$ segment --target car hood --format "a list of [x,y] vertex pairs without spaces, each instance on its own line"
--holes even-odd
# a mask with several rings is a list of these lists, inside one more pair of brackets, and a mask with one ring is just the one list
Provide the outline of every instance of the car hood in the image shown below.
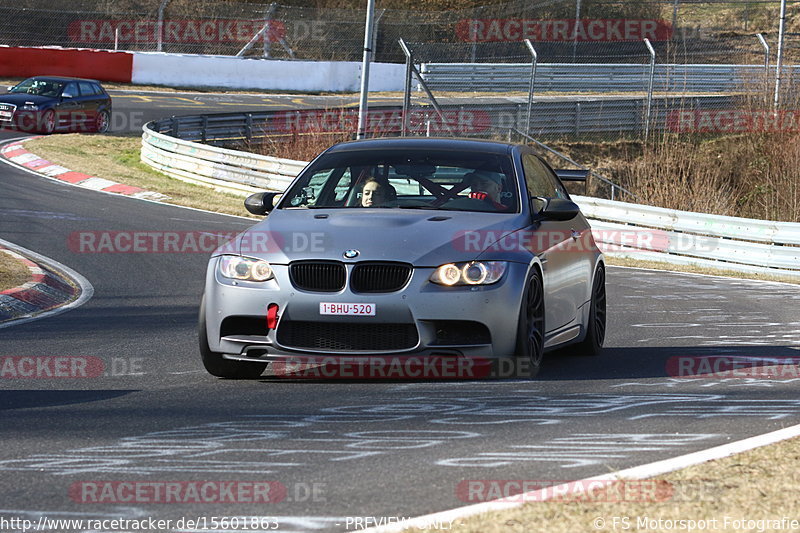
[[[347,250],[359,251],[353,261],[395,261],[408,262],[418,266],[437,266],[444,263],[474,260],[479,256],[485,243],[520,228],[523,216],[493,213],[380,209],[283,209],[274,212],[263,221],[238,236],[234,246],[228,246],[228,250],[235,248],[241,255],[264,258],[277,265],[303,259],[342,260]],[[481,235],[467,243],[464,238],[465,233]]]
[[45,97],[45,96],[29,94],[26,93],[14,94],[9,93],[0,95],[0,103],[7,103],[15,105],[19,107],[28,103],[39,105],[52,102],[54,99],[50,97]]

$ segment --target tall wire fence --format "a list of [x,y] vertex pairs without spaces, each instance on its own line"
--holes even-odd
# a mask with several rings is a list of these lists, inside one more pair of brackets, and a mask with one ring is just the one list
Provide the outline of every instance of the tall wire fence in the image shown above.
[[[790,65],[782,68],[782,96],[785,108],[774,114],[773,87],[776,70],[762,42],[754,36],[749,46],[707,46],[705,50],[678,54],[666,44],[659,47],[647,41],[611,43],[574,43],[552,42],[502,43],[405,43],[411,75],[408,79],[405,134],[425,133],[469,135],[481,136],[511,131],[539,138],[612,139],[623,137],[645,137],[657,132],[694,133],[732,133],[758,131],[800,131],[800,115],[793,110],[800,74],[800,68]],[[692,59],[688,62],[678,62],[675,57]]]
[[[387,133],[386,122],[409,134],[495,135],[512,131],[541,138],[594,138],[645,137],[659,131],[716,132],[787,130],[795,129],[793,105],[797,74],[794,65],[800,53],[800,22],[790,16],[782,75],[783,112],[769,116],[775,71],[779,1],[775,0],[647,0],[637,1],[579,0],[513,0],[492,5],[437,11],[383,9],[379,0],[372,48],[374,61],[408,62],[415,71],[409,79],[407,105],[401,121],[394,110],[377,111],[375,132]],[[0,45],[47,45],[202,54],[236,55],[292,60],[360,60],[363,53],[364,9],[333,9],[263,2],[199,0],[74,0],[66,9],[47,0],[20,0],[0,7]],[[409,45],[405,51],[398,43],[401,39]]]
[[[0,7],[0,44],[35,46],[49,45],[202,54],[244,55],[288,59],[327,60],[361,60],[365,14],[364,9],[330,9],[264,2],[197,0],[75,0],[65,7],[46,0],[20,0]],[[404,58],[396,43],[401,37],[409,42],[465,44],[494,43],[512,45],[526,38],[539,42],[572,43],[561,59],[574,62],[581,61],[581,43],[640,41],[647,37],[661,53],[670,54],[675,61],[688,62],[707,54],[710,46],[722,50],[750,46],[754,35],[760,31],[774,40],[779,2],[775,0],[651,0],[633,1],[579,0],[515,0],[484,6],[441,11],[383,9],[377,1],[374,49],[376,61],[402,62]],[[477,53],[465,47],[465,54]],[[800,30],[790,24],[789,31]]]

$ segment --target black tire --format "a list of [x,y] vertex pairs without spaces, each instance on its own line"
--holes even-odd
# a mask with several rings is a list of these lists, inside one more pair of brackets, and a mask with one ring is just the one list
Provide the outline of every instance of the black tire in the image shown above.
[[55,113],[52,109],[46,111],[42,116],[42,121],[39,128],[40,132],[46,134],[50,134],[55,131],[56,121]]
[[104,133],[108,132],[110,123],[110,116],[108,111],[100,111],[95,118],[94,128],[93,128],[96,133]]
[[602,264],[597,267],[593,281],[588,324],[585,338],[571,350],[577,355],[595,356],[601,353],[605,338],[606,330],[606,306],[605,273],[604,267]]
[[258,378],[267,367],[267,363],[256,363],[242,362],[229,360],[224,358],[221,353],[211,351],[208,341],[205,319],[205,300],[203,296],[200,308],[198,326],[199,347],[202,361],[205,368],[210,374],[219,377],[233,379],[251,379]]
[[535,267],[529,274],[525,286],[525,290],[520,308],[517,338],[517,352],[518,368],[527,368],[526,376],[531,378],[537,376],[542,363],[544,352],[544,336],[545,330],[544,315],[544,289],[541,275]]

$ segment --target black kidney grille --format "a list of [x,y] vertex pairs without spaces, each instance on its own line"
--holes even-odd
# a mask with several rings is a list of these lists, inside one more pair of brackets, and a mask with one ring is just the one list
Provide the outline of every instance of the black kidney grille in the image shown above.
[[406,285],[412,273],[412,269],[411,265],[404,263],[360,263],[355,265],[352,271],[350,281],[351,288],[354,292],[373,293],[398,291]]
[[414,324],[402,324],[383,323],[379,324],[330,322],[282,321],[279,326],[277,333],[278,343],[286,347],[321,350],[338,351],[376,351],[403,350],[415,347],[418,342],[418,334]]
[[346,269],[342,263],[334,262],[325,262],[311,261],[309,262],[298,262],[290,264],[290,277],[293,285],[297,288],[303,290],[319,292],[338,292],[344,288],[346,279]]

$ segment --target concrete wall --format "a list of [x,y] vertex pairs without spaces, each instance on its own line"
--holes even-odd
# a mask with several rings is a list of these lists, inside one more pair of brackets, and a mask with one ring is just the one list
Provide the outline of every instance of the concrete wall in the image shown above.
[[[358,92],[360,85],[361,64],[356,62],[326,62],[292,61],[240,58],[228,56],[210,56],[135,52],[133,59],[132,83],[193,87],[221,87],[235,89],[251,89],[314,92],[324,91],[339,92]],[[396,64],[372,63],[370,71],[370,91],[402,91],[405,71],[404,65]]]
[[[310,92],[357,92],[360,87],[361,64],[357,62],[317,62],[238,58],[230,56],[209,56],[139,52],[112,52],[99,50],[0,46],[0,75],[8,77],[27,77],[37,75],[59,75],[91,78],[103,81],[127,82],[168,86]],[[370,73],[370,91],[402,91],[405,71],[402,64],[372,63]]]

